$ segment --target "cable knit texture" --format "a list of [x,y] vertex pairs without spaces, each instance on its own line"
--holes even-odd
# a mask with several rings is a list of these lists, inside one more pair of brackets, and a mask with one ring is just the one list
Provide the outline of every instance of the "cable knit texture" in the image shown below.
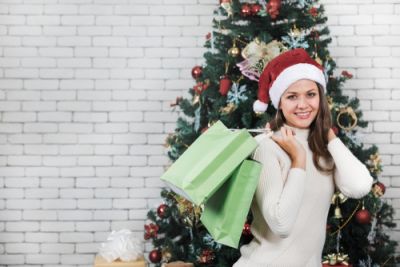
[[[257,135],[256,139],[259,145],[252,157],[263,165],[258,185],[251,208],[253,212],[254,218],[251,228],[254,238],[249,244],[241,247],[241,258],[232,266],[242,267],[322,267],[321,260],[323,247],[325,240],[326,223],[332,196],[336,185],[343,194],[351,198],[361,198],[370,191],[373,180],[365,165],[359,161],[343,143],[338,137],[328,143],[328,149],[332,156],[336,165],[335,175],[328,175],[317,170],[312,159],[312,154],[307,141],[309,130],[290,127],[296,132],[295,138],[302,144],[306,151],[306,169],[296,168],[291,168],[291,161],[288,155],[281,147],[265,134]],[[273,134],[280,135],[280,130]]]

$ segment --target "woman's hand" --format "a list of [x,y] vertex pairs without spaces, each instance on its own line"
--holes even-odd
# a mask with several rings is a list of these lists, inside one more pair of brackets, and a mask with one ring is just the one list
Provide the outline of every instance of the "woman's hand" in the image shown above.
[[271,137],[273,141],[274,141],[288,154],[292,161],[292,168],[300,168],[305,169],[306,161],[306,153],[304,147],[296,140],[294,136],[295,134],[293,130],[289,128],[282,126],[280,130],[282,135],[283,136],[278,136],[272,135]]

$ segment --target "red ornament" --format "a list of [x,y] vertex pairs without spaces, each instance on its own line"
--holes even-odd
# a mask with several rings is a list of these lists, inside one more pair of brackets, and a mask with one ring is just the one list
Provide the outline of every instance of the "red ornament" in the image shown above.
[[354,76],[352,74],[347,71],[342,71],[342,73],[341,74],[345,77],[350,79]]
[[198,261],[202,264],[210,264],[215,258],[214,252],[210,249],[206,249],[204,250],[203,250],[200,256]]
[[148,224],[150,225],[146,225],[144,226],[145,230],[144,239],[147,240],[151,238],[156,238],[158,233],[159,227],[159,226],[153,223]]
[[251,7],[251,13],[252,15],[256,15],[260,12],[261,8],[261,5],[257,4],[252,4]]
[[198,79],[202,74],[203,70],[201,66],[196,66],[194,67],[193,67],[191,72],[192,76],[194,79]]
[[220,80],[220,84],[219,89],[220,94],[224,96],[227,95],[227,94],[230,89],[232,85],[232,81],[226,76],[222,76]]
[[249,223],[245,223],[243,228],[242,233],[243,235],[248,236],[252,235],[251,230],[251,225]]
[[207,33],[205,37],[207,39],[205,40],[210,40],[211,38],[211,33],[209,33],[211,32]]
[[373,185],[372,190],[372,191],[375,196],[376,197],[380,197],[385,194],[386,189],[384,184],[380,182],[377,182]]
[[251,6],[248,4],[243,4],[241,7],[241,16],[246,17],[250,15],[251,15],[252,11],[251,13]]
[[152,250],[149,254],[149,260],[153,263],[159,263],[161,261],[162,255],[161,251],[157,249]]
[[209,87],[209,83],[207,82],[198,82],[193,88],[193,89],[197,94],[201,94],[204,91]]
[[270,15],[272,19],[276,19],[279,14],[279,12],[281,5],[281,0],[270,0],[267,5],[267,11],[269,15]]
[[317,17],[318,15],[318,9],[316,7],[312,7],[309,11],[309,12],[313,17]]
[[356,221],[361,224],[369,224],[371,221],[371,215],[369,211],[363,207],[363,209],[359,210],[355,215]]
[[164,218],[167,216],[168,210],[168,206],[166,204],[162,204],[158,207],[157,212],[157,213],[160,218]]

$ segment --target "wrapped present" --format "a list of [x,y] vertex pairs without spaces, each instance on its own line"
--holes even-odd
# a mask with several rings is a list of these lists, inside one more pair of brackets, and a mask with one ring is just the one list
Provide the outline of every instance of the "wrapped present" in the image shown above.
[[197,205],[202,204],[214,194],[231,175],[236,168],[248,157],[257,146],[257,143],[251,135],[244,129],[233,131],[229,130],[222,122],[219,121],[214,124],[194,141],[189,147],[170,167],[160,178],[176,193],[184,197]]
[[123,229],[118,231],[112,231],[107,238],[107,241],[101,244],[99,251],[99,255],[96,257],[94,267],[142,267],[146,266],[143,255],[143,242],[140,238],[135,237],[131,231],[126,229]]
[[193,263],[189,263],[181,261],[176,261],[174,262],[166,263],[161,266],[164,267],[194,267],[194,264]]
[[123,261],[119,259],[115,260],[116,261],[109,262],[101,256],[99,254],[95,259],[94,267],[146,267],[147,265],[144,259],[144,257],[141,257],[136,260],[128,261]]
[[341,253],[332,253],[323,257],[323,267],[351,267],[353,266],[348,263],[349,258],[347,254]]
[[215,241],[237,249],[242,232],[251,204],[258,182],[261,170],[261,163],[251,160],[244,160],[241,165],[237,168],[232,176],[228,180],[204,205],[204,211],[201,216],[201,220]]
[[352,265],[338,264],[334,265],[324,264],[321,266],[326,267],[352,267]]

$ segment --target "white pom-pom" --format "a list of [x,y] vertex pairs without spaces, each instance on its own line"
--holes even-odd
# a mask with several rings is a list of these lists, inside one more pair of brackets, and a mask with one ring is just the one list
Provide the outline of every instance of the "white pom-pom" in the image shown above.
[[260,101],[261,100],[256,100],[253,104],[253,108],[254,112],[259,113],[263,113],[267,110],[268,106],[269,105],[265,103]]

